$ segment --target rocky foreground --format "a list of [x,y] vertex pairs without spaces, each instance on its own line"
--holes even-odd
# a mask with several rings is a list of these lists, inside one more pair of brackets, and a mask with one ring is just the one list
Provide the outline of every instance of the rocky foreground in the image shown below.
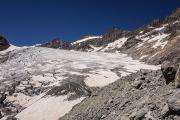
[[[154,71],[148,70],[141,70],[136,73],[134,73],[126,77],[124,77],[117,81],[101,89],[93,91],[93,94],[82,102],[73,108],[70,113],[59,119],[60,120],[180,120],[180,91],[175,86],[173,82],[166,84],[166,80],[162,74],[161,70]],[[178,82],[179,84],[179,76],[177,75]]]

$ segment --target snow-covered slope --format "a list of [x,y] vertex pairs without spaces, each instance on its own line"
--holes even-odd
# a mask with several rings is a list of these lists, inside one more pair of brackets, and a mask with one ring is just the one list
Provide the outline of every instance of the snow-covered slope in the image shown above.
[[[102,87],[111,83],[117,80],[121,77],[135,72],[140,69],[159,69],[158,66],[147,65],[143,63],[133,59],[124,54],[106,53],[97,52],[93,53],[89,53],[74,51],[69,51],[56,49],[36,47],[30,47],[10,52],[8,60],[0,65],[0,81],[4,81],[3,82],[0,87],[0,90],[5,92],[8,96],[7,97],[6,102],[11,103],[8,107],[12,110],[12,114],[17,114],[17,118],[21,120],[30,120],[34,119],[41,120],[56,120],[61,117],[72,109],[72,107],[82,101],[85,97],[90,95],[90,87]],[[17,111],[21,112],[18,114],[15,112]]]

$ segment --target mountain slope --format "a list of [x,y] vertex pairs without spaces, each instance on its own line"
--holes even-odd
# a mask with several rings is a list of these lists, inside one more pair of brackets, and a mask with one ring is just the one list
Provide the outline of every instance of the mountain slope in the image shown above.
[[[160,64],[167,60],[172,61],[173,59],[175,63],[178,63],[180,58],[178,55],[179,51],[180,28],[180,10],[178,7],[176,10],[172,12],[172,14],[162,19],[157,19],[148,24],[137,29],[133,31],[127,31],[116,28],[113,28],[108,31],[100,36],[86,36],[72,43],[67,45],[67,47],[58,47],[56,48],[67,49],[89,52],[106,52],[125,53],[131,56],[135,59],[141,59],[141,61],[152,64]],[[53,48],[55,48],[52,46],[47,46]],[[43,46],[47,47],[46,45]],[[176,55],[171,55],[174,54]]]
[[[91,95],[91,89],[94,87],[102,87],[107,85],[119,79],[120,77],[125,76],[144,68],[155,69],[160,69],[156,66],[147,65],[136,60],[133,60],[129,57],[124,54],[104,53],[90,53],[71,51],[60,50],[47,48],[35,47],[29,47],[15,50],[9,53],[9,58],[4,63],[0,64],[0,80],[4,82],[0,87],[0,91],[4,92],[7,96],[7,98],[4,102],[6,107],[0,109],[5,112],[1,112],[4,116],[11,115],[16,115],[18,110],[20,113],[15,117],[25,120],[31,120],[35,118],[42,120],[57,119],[62,116],[66,113],[70,111],[73,106],[81,101],[86,97]],[[4,110],[8,108],[11,112],[8,113]],[[63,103],[64,107],[59,108]],[[48,112],[53,114],[49,115],[48,116]],[[38,109],[37,108],[38,106],[42,106]],[[62,111],[63,108],[66,111]]]
[[[176,54],[179,53],[179,49],[180,29],[180,10],[178,7],[171,15],[166,17],[163,19],[159,19],[155,20],[149,24],[148,24],[133,31],[132,32],[120,30],[116,28],[113,29],[102,35],[102,38],[89,40],[90,41],[84,41],[75,45],[70,49],[93,52],[91,51],[112,52],[121,52],[126,53],[130,55],[135,59],[140,59],[145,62],[153,64],[161,64],[161,63],[166,60],[170,60],[168,61],[174,60],[174,62],[178,63],[180,57]],[[175,54],[174,56],[171,54]]]

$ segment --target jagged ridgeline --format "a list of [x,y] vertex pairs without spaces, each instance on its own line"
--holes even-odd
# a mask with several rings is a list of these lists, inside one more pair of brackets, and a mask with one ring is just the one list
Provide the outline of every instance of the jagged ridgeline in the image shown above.
[[99,36],[87,35],[80,38],[69,44],[58,38],[54,39],[49,42],[37,46],[19,47],[14,46],[8,42],[6,38],[0,36],[0,119],[3,120],[180,120],[180,69],[179,65],[180,61],[180,7],[170,15],[162,19],[157,19],[148,24],[141,27],[133,31],[128,31],[116,28],[111,29]]
[[160,64],[166,60],[172,61],[178,63],[179,61],[179,57],[177,57],[179,52],[179,44],[180,46],[179,38],[180,32],[179,34],[180,28],[180,10],[179,8],[174,11],[173,11],[171,15],[161,19],[157,19],[148,24],[141,27],[133,31],[129,31],[123,30],[117,28],[113,28],[109,30],[105,33],[99,36],[84,36],[72,43],[68,43],[60,41],[56,43],[58,39],[52,41],[46,44],[41,45],[45,47],[50,47],[54,48],[54,46],[57,48],[66,49],[89,52],[118,52],[125,53],[130,55],[135,59],[141,59],[141,61],[152,64]]

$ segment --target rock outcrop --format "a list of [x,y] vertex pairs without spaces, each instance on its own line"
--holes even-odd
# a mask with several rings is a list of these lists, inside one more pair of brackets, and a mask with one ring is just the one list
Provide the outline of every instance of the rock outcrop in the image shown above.
[[164,76],[166,80],[166,84],[168,84],[173,81],[175,80],[175,76],[178,68],[178,66],[168,61],[167,61],[163,62],[163,64],[161,65],[161,69]]
[[6,50],[10,45],[8,42],[8,40],[2,36],[0,36],[0,51]]
[[175,79],[175,86],[176,88],[180,88],[180,65],[179,67],[176,74]]
[[169,109],[173,111],[174,113],[175,114],[180,115],[180,92],[178,92],[174,93],[171,97],[169,97],[167,102],[168,104]]
[[47,43],[40,45],[40,47],[45,47],[59,49],[68,49],[66,50],[70,49],[70,44],[63,41],[58,38],[57,38],[55,39],[54,39]]

